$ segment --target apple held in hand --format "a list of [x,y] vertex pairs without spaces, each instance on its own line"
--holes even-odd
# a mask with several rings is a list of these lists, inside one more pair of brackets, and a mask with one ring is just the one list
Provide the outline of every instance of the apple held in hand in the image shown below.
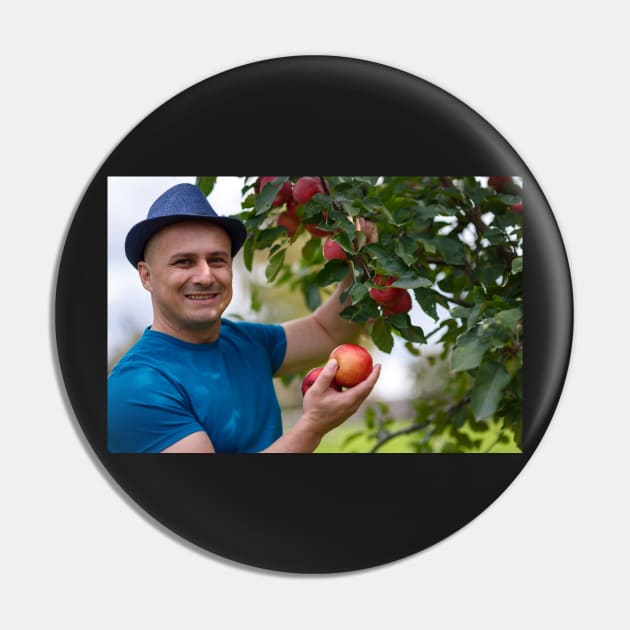
[[[309,371],[304,378],[301,387],[303,397],[316,380],[323,369],[323,367],[318,367]],[[341,386],[337,384],[333,381],[329,387],[341,392],[342,390]]]
[[320,179],[317,177],[302,177],[297,180],[293,189],[293,197],[298,204],[305,204],[316,194],[324,194],[325,191]]
[[335,259],[344,261],[348,259],[346,253],[340,245],[330,237],[324,242],[323,249],[323,254],[324,258],[328,261]]
[[329,358],[337,361],[338,365],[338,369],[333,382],[344,387],[353,387],[367,378],[371,372],[373,367],[373,362],[370,354],[363,346],[348,343],[336,347],[332,352]]

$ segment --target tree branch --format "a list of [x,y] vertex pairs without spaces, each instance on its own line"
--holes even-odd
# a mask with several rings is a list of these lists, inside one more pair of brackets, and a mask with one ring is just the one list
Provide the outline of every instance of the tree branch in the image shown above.
[[[377,444],[370,450],[371,454],[375,452],[386,443],[396,437],[426,429],[432,420],[432,416],[431,416],[419,424],[414,424],[389,434],[377,442]],[[450,415],[462,407],[468,404],[471,399],[469,395],[459,401],[448,406],[444,411],[447,415]]]

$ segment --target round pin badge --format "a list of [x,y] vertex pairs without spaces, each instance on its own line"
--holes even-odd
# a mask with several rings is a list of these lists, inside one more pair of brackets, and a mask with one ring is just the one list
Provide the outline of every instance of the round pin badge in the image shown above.
[[[295,573],[336,573],[376,567],[419,552],[452,535],[490,506],[522,471],[549,425],[560,396],[569,362],[573,327],[572,287],[566,254],[552,210],[526,164],[498,131],[469,105],[426,80],[394,68],[362,60],[329,56],[297,56],[256,62],[211,77],[174,96],[139,123],[107,157],[81,197],[60,255],[55,302],[55,328],[59,367],[72,410],[89,445],[118,487],[152,518],[201,551],[252,567]],[[262,176],[271,171],[312,175]]]

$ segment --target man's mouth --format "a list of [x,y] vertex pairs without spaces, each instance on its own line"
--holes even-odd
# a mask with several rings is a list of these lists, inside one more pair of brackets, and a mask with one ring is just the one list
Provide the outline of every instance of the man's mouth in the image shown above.
[[204,301],[211,300],[217,297],[220,294],[217,292],[213,293],[203,293],[187,294],[184,296],[188,299],[195,301]]

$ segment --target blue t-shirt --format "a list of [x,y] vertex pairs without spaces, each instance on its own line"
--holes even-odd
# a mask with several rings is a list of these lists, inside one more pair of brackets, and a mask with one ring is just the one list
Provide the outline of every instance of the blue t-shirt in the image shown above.
[[108,451],[122,453],[159,452],[188,435],[203,430],[208,434],[217,452],[256,452],[266,448],[282,434],[281,413],[271,378],[283,361],[286,350],[286,336],[282,326],[230,321],[222,318],[219,339],[212,343],[192,344],[147,328],[141,338],[122,358],[112,371],[108,379]]

